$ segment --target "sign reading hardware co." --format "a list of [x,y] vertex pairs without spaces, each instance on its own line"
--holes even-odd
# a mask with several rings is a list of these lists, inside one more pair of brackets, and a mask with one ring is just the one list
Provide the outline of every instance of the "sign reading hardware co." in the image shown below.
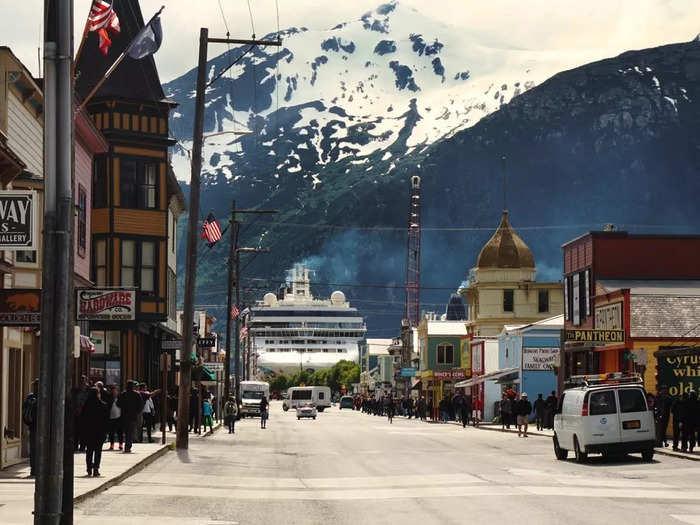
[[603,345],[611,343],[624,343],[625,339],[624,330],[594,330],[582,329],[580,330],[566,330],[566,341],[569,342],[586,343],[592,345]]
[[77,292],[77,320],[131,321],[135,319],[136,297],[136,290],[96,289],[79,289]]
[[6,190],[0,192],[0,250],[36,250],[38,243],[38,204],[37,193],[33,191]]

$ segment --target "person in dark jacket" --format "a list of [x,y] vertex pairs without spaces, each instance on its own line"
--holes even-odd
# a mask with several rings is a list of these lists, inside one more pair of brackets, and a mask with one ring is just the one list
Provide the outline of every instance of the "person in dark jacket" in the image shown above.
[[75,446],[78,451],[85,451],[85,442],[83,438],[83,431],[81,413],[82,415],[82,409],[86,401],[88,396],[89,382],[87,376],[82,375],[80,385],[72,390],[72,402],[75,433]]
[[504,393],[500,406],[501,416],[502,428],[506,429],[510,429],[511,421],[512,419],[514,402]]
[[687,397],[681,407],[680,416],[682,435],[682,443],[681,452],[687,451],[692,453],[696,443],[696,430],[700,417],[700,403],[696,392],[692,390],[687,393]]
[[554,415],[556,411],[558,402],[556,392],[552,391],[551,393],[545,401],[545,422],[544,427],[549,429],[553,429],[554,423]]
[[121,415],[123,423],[123,427],[125,434],[125,442],[124,453],[130,453],[136,430],[137,419],[140,415],[143,409],[143,404],[142,397],[133,389],[137,383],[130,380],[127,384],[127,389],[118,396],[117,405],[121,410]]
[[523,392],[520,397],[520,399],[515,402],[515,412],[517,419],[516,421],[518,430],[518,436],[521,437],[521,429],[523,437],[528,437],[527,433],[529,420],[529,416],[532,411],[532,405],[528,398],[527,394]]
[[460,402],[459,409],[460,407],[460,415],[463,428],[465,428],[469,422],[471,414],[471,400],[466,396],[462,396]]
[[24,399],[22,407],[22,415],[23,423],[28,427],[29,433],[29,450],[30,472],[29,477],[35,477],[37,473],[37,456],[38,452],[37,445],[37,418],[38,396],[39,380],[34,380],[32,384],[32,390]]
[[673,400],[669,393],[668,387],[664,386],[661,386],[654,406],[654,412],[656,431],[656,445],[667,447],[668,445],[666,434],[671,412],[671,407]]
[[674,397],[671,406],[673,441],[673,450],[678,452],[679,448],[678,446],[681,439],[681,424],[680,420],[682,407],[685,400],[685,393],[680,397]]
[[101,400],[101,394],[99,388],[92,388],[88,390],[88,395],[81,414],[81,421],[83,425],[83,435],[86,449],[87,476],[100,477],[99,469],[101,460],[102,448],[105,438],[107,427],[107,421],[109,408],[107,404]]
[[543,394],[539,393],[537,398],[534,403],[534,407],[536,427],[538,431],[542,430],[544,426],[545,402],[543,398]]

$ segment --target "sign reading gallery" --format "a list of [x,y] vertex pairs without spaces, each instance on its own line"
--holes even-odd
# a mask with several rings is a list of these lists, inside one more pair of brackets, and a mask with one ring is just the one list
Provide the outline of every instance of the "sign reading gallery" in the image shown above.
[[36,191],[5,190],[0,192],[0,250],[36,250],[38,246],[38,200]]

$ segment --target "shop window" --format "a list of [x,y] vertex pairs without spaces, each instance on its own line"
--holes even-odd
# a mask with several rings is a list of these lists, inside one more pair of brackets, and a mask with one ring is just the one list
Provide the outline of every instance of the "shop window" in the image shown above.
[[120,206],[126,208],[136,208],[136,191],[137,163],[133,160],[122,159],[120,166]]
[[32,264],[37,262],[37,250],[20,250],[16,252],[16,263],[28,263]]
[[157,187],[156,164],[152,163],[148,163],[143,165],[139,174],[138,183],[138,208],[143,209],[152,209],[156,208],[156,191]]
[[136,284],[135,280],[136,258],[136,242],[132,240],[123,240],[121,243],[121,286],[135,286]]
[[100,239],[95,241],[93,258],[95,266],[94,280],[95,280],[97,286],[104,286],[107,284],[106,275],[107,254],[106,253],[107,243],[106,239]]
[[93,164],[92,191],[92,200],[94,208],[104,208],[108,206],[108,201],[107,197],[108,193],[107,186],[106,160],[104,156],[95,157]]
[[77,220],[78,224],[77,229],[77,239],[78,253],[81,257],[85,257],[87,237],[87,195],[86,190],[82,185],[78,185]]
[[454,364],[454,348],[452,344],[445,343],[437,345],[437,364]]
[[514,312],[514,290],[510,289],[503,290],[503,312]]
[[538,296],[538,313],[544,313],[549,312],[549,290],[540,290]]

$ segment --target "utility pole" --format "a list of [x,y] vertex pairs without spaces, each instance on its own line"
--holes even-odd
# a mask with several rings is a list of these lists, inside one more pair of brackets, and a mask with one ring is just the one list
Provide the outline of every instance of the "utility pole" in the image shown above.
[[[190,206],[189,210],[185,286],[183,313],[184,340],[180,368],[180,379],[176,445],[178,449],[188,449],[189,400],[191,389],[191,364],[190,353],[193,347],[193,335],[191,329],[193,323],[195,296],[198,222],[200,203],[200,177],[202,162],[202,151],[205,103],[208,43],[245,44],[252,46],[281,46],[281,41],[208,38],[208,28],[200,28],[199,53],[195,105],[195,117],[193,135],[190,190]],[[218,78],[228,69],[234,65],[232,63],[220,73]],[[227,375],[227,381],[231,382]]]
[[195,278],[198,241],[197,237],[200,200],[200,178],[202,159],[203,128],[205,103],[206,69],[208,42],[208,28],[200,28],[199,54],[196,93],[191,168],[190,195],[190,205],[189,210],[186,267],[183,321],[184,341],[181,353],[176,446],[179,449],[188,449],[189,436],[188,431],[192,365],[191,360],[191,354],[193,346],[193,336],[192,329],[194,314],[195,284]]
[[[235,247],[237,239],[237,225],[235,219],[235,212],[236,204],[234,199],[232,206],[230,224],[230,241],[228,261],[227,294],[227,312],[225,361],[224,365],[225,383],[224,401],[228,401],[231,389],[230,379],[231,373],[230,366],[231,362],[231,333],[233,318],[232,320],[233,282],[233,274],[235,251]],[[239,305],[237,300],[236,306],[238,309]],[[239,383],[236,378],[236,385]],[[240,311],[236,317],[240,316]]]
[[71,265],[73,244],[72,168],[73,124],[72,48],[73,40],[73,2],[69,0],[44,0],[45,33],[44,38],[45,75],[44,88],[44,200],[41,333],[37,426],[38,471],[35,487],[34,523],[40,525],[59,524],[62,512],[64,464],[66,373],[71,339],[73,335],[70,304],[73,299],[73,270]]

